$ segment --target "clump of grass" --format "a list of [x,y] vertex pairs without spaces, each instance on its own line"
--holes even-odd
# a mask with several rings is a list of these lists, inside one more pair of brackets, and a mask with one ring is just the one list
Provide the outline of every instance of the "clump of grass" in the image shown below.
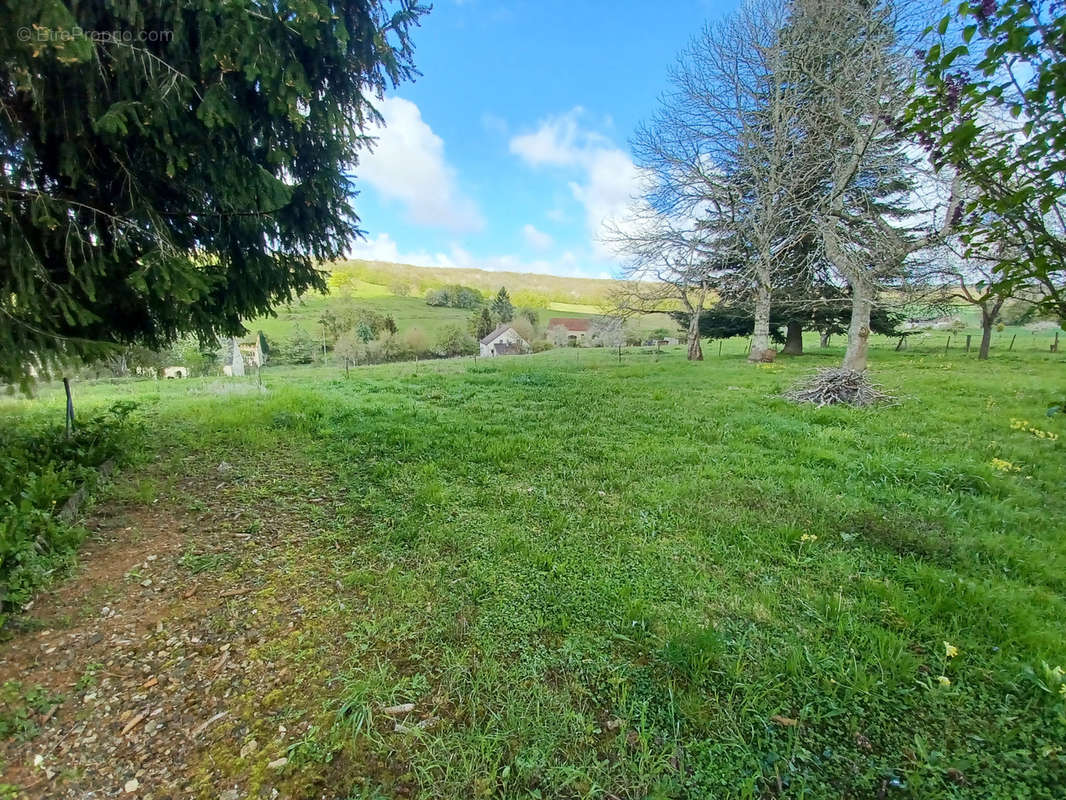
[[841,368],[820,369],[811,379],[800,383],[785,393],[786,398],[798,403],[810,403],[820,407],[828,405],[844,404],[863,407],[889,402],[894,399],[882,390],[880,385],[873,383],[865,372]]

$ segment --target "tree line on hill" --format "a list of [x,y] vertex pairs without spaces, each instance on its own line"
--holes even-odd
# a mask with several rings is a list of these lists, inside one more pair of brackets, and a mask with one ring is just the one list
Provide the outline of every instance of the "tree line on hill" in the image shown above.
[[799,349],[801,329],[848,333],[845,369],[864,371],[871,332],[897,333],[903,304],[963,302],[978,308],[983,332],[979,355],[987,358],[992,329],[1010,301],[1031,303],[1042,313],[1066,319],[1065,129],[1062,103],[1066,76],[1066,23],[1063,15],[1045,15],[1041,5],[1014,1],[962,5],[938,20],[922,2],[907,0],[750,0],[725,19],[706,26],[679,56],[656,114],[637,131],[633,147],[645,184],[629,218],[615,225],[609,238],[627,261],[627,281],[614,300],[622,313],[642,313],[677,304],[676,318],[689,328],[690,358],[701,359],[700,332],[731,330],[752,334],[751,360],[766,360],[775,329],[785,329],[786,351]]

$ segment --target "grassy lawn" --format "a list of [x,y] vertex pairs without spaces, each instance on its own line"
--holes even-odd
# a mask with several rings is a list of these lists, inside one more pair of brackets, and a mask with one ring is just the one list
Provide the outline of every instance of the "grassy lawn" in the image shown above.
[[[167,476],[225,461],[240,471],[239,500],[278,527],[299,507],[309,535],[275,573],[247,563],[235,577],[256,582],[260,616],[279,619],[263,647],[292,670],[294,686],[315,687],[245,712],[257,725],[302,718],[301,738],[289,745],[291,797],[319,779],[338,797],[383,797],[620,798],[1061,797],[1066,780],[1066,631],[1066,442],[1028,429],[1066,435],[1066,417],[1045,418],[1044,408],[1065,390],[1062,355],[1026,349],[981,362],[938,344],[897,354],[885,342],[872,359],[875,376],[900,403],[874,410],[797,407],[779,393],[815,366],[835,365],[841,348],[760,367],[745,364],[739,340],[690,364],[679,347],[662,352],[566,350],[510,359],[431,362],[355,369],[348,381],[336,368],[264,369],[265,392],[251,391],[255,378],[94,384],[76,387],[80,408],[135,399],[155,432],[144,463],[160,483],[162,503],[212,503],[167,492]],[[306,635],[289,635],[285,615],[270,607],[275,581],[308,585]],[[54,387],[34,401],[0,401],[0,424],[62,412]],[[255,768],[211,750],[203,762],[232,782],[253,781]],[[411,724],[398,729],[383,707],[415,703]]]

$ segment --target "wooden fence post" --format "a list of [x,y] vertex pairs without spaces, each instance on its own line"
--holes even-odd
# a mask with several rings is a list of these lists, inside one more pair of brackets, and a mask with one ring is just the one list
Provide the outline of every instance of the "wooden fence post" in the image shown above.
[[1013,334],[1010,344],[1008,348],[1008,353],[1012,350],[1017,334]]
[[63,381],[66,399],[65,424],[66,436],[69,440],[72,434],[74,425],[74,409],[72,400],[72,396],[69,379],[64,376]]
[[972,336],[967,334],[966,339],[965,352],[968,353],[970,352],[971,344],[971,340]]
[[948,351],[950,346],[951,336],[952,335],[949,335],[946,342],[945,347],[945,355]]

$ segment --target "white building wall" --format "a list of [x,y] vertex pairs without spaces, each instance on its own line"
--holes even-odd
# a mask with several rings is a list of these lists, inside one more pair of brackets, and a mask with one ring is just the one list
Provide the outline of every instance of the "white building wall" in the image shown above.
[[512,328],[508,328],[501,333],[493,340],[488,344],[480,343],[480,355],[483,357],[493,357],[497,354],[495,349],[497,344],[507,344],[518,345],[524,349],[530,345]]

